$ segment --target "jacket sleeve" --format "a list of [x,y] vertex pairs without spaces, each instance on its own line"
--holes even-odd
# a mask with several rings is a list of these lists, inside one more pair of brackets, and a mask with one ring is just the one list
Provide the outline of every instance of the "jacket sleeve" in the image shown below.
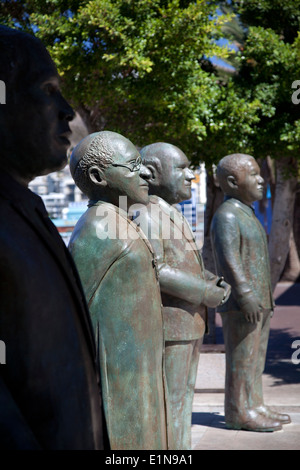
[[32,432],[5,383],[2,377],[0,377],[0,449],[11,450],[42,450],[42,449]]
[[215,258],[218,274],[224,277],[225,281],[232,286],[232,294],[241,309],[247,303],[249,298],[254,294],[246,278],[243,265],[246,261],[243,262],[240,254],[241,236],[239,224],[236,217],[233,213],[220,211],[214,216],[211,228],[211,241]]
[[165,293],[185,300],[197,305],[203,303],[207,287],[207,284],[205,280],[184,271],[171,267],[165,263],[158,264],[159,280],[161,291]]
[[207,270],[205,270],[205,279],[209,281],[215,280],[216,282],[219,278],[219,276],[215,275],[217,274],[214,274]]
[[188,272],[172,267],[166,263],[164,254],[165,250],[165,243],[169,243],[169,240],[164,240],[161,235],[162,231],[162,227],[159,223],[159,217],[155,221],[149,214],[147,210],[142,215],[142,224],[147,233],[150,242],[153,248],[157,261],[159,277],[159,281],[161,292],[179,298],[197,305],[201,304],[204,300],[207,284],[205,280]]

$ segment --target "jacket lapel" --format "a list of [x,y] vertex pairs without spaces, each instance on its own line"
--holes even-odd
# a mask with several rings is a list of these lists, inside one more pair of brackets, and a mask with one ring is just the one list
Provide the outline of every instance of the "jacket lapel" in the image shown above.
[[[169,216],[171,221],[180,231],[183,237],[191,247],[197,258],[203,272],[204,272],[204,267],[202,258],[197,247],[195,239],[190,226],[188,222],[184,216],[174,207],[168,204],[161,198],[159,198],[159,202],[161,207]],[[189,236],[186,235],[189,234]]]

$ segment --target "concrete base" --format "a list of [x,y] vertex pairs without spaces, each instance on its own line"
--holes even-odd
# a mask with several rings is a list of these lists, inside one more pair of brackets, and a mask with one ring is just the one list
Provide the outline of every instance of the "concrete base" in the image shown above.
[[[292,423],[283,426],[283,430],[269,433],[230,430],[225,427],[224,410],[225,353],[208,353],[202,352],[199,361],[193,406],[192,429],[192,450],[300,450],[300,376],[292,381],[278,379],[270,374],[263,374],[263,387],[265,403],[278,411],[288,413],[291,417]],[[289,360],[288,367],[297,367]]]

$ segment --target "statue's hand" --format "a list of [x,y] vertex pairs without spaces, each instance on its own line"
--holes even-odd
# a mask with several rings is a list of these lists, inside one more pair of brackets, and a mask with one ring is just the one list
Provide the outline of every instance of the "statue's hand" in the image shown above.
[[261,320],[262,316],[262,310],[263,308],[260,303],[255,296],[249,296],[246,302],[243,304],[241,309],[247,321],[252,323],[256,323]]
[[207,280],[206,283],[207,287],[206,288],[205,294],[202,303],[208,307],[213,308],[214,308],[221,304],[224,298],[224,295],[225,291],[223,287],[219,287],[216,283],[216,280]]

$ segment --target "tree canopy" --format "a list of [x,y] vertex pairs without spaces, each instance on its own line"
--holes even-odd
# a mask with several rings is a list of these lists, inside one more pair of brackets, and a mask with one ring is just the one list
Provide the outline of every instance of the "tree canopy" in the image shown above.
[[169,1],[157,0],[103,0],[81,1],[75,0],[19,1],[1,3],[0,21],[33,32],[44,42],[56,63],[63,80],[64,93],[76,107],[88,113],[92,130],[106,128],[122,133],[138,144],[143,145],[159,140],[172,142],[201,158],[199,143],[206,135],[206,125],[214,119],[214,109],[212,105],[218,98],[220,90],[217,77],[207,58],[214,56],[225,58],[229,55],[227,49],[217,44],[217,39],[221,37],[221,26],[229,19],[228,15],[217,15],[215,2],[173,0]]
[[[203,159],[208,164],[231,152],[247,152],[259,157],[269,155],[273,157],[292,156],[299,158],[300,132],[299,107],[292,102],[292,83],[300,77],[300,0],[234,0],[230,1],[146,0],[133,1],[129,0],[15,0],[2,2],[0,6],[0,22],[35,33],[47,46],[61,74],[64,93],[71,102],[87,119],[91,131],[105,128],[122,133],[139,146],[161,140],[174,143],[184,150],[195,163]],[[229,60],[234,56],[235,73],[228,74],[208,60],[213,57]],[[239,47],[231,51],[219,41],[224,36]],[[229,22],[240,25],[238,40]],[[227,7],[224,14],[220,14],[219,6]]]
[[[300,1],[265,0],[233,1],[227,2],[236,14],[245,32],[244,41],[240,43],[235,59],[238,66],[238,73],[230,80],[226,92],[229,94],[225,97],[224,110],[228,102],[227,119],[224,131],[224,139],[227,143],[228,151],[236,149],[247,151],[261,157],[271,156],[277,158],[292,156],[299,159],[300,151],[300,130],[299,109],[292,101],[293,90],[292,85],[300,76]],[[230,120],[235,121],[235,133],[230,124]],[[231,92],[236,96],[228,100]],[[238,136],[240,145],[236,140]]]

